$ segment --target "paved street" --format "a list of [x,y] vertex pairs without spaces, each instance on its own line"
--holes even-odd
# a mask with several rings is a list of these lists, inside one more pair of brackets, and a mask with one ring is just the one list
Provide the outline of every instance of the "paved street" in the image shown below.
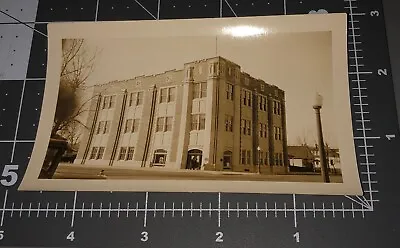
[[[301,182],[322,182],[322,177],[318,175],[261,175],[253,173],[226,172],[216,171],[206,171],[202,170],[197,171],[189,170],[170,170],[163,168],[136,168],[96,167],[80,165],[66,164],[60,164],[53,178],[85,179],[97,179],[101,180],[112,179],[177,179],[204,180],[239,180],[262,181],[278,181]],[[342,182],[341,176],[330,176],[332,182],[338,183]],[[103,170],[103,176],[99,173]]]

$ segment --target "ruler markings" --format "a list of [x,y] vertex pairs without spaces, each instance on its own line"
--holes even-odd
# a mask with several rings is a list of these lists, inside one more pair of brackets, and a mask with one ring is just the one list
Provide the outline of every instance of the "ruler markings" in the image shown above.
[[293,210],[294,220],[294,227],[297,228],[297,217],[296,202],[296,196],[297,195],[293,194],[293,204],[294,212]]
[[4,222],[4,218],[6,205],[8,196],[8,190],[5,190],[4,198],[3,203],[3,208],[1,217],[0,226],[3,226]]
[[148,201],[148,197],[149,193],[147,192],[146,191],[145,198],[145,208],[144,217],[144,221],[143,226],[146,227],[147,223],[147,213]]
[[76,203],[77,195],[77,191],[74,192],[73,208],[71,220],[71,226],[72,228],[74,224],[75,212]]
[[219,191],[218,196],[218,227],[221,227],[221,194]]
[[14,207],[14,202],[12,202],[12,210],[10,214],[11,219],[13,217]]

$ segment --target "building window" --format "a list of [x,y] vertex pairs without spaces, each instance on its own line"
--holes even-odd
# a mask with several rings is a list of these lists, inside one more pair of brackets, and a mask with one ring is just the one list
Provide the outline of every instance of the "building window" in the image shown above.
[[265,97],[263,97],[263,110],[266,111],[267,111],[267,98]]
[[228,74],[230,77],[232,73],[232,69],[229,65],[228,67]]
[[143,104],[143,92],[134,92],[130,94],[129,102],[129,106],[138,106]]
[[241,164],[246,164],[246,150],[241,150]]
[[172,131],[173,119],[173,117],[158,117],[157,119],[156,128],[156,132],[161,132]]
[[153,165],[154,166],[165,166],[166,159],[167,153],[167,151],[162,149],[158,149],[154,152]]
[[193,99],[200,98],[205,98],[207,95],[207,83],[205,82],[202,82],[198,83],[193,83]]
[[162,88],[160,91],[160,103],[170,102],[175,101],[175,87],[171,87],[169,88]]
[[242,119],[241,122],[242,127],[241,125],[241,127],[243,135],[251,135],[251,122],[250,120],[246,120]]
[[166,117],[165,122],[165,131],[172,131],[172,117]]
[[191,123],[191,130],[204,130],[205,128],[205,114],[192,114]]
[[166,88],[162,88],[160,91],[160,103],[168,102],[167,101],[167,97],[168,89]]
[[263,111],[266,111],[266,97],[262,96],[259,96],[259,109]]
[[164,127],[164,123],[165,117],[158,117],[157,119],[156,132],[163,132]]
[[274,101],[273,104],[273,110],[274,114],[279,115],[281,115],[281,103],[278,101]]
[[125,160],[126,153],[127,151],[126,147],[120,147],[120,151],[119,155],[118,160]]
[[143,103],[143,92],[137,92],[136,105],[137,106],[142,105]]
[[274,136],[275,140],[280,140],[282,139],[281,128],[279,127],[274,127]]
[[226,114],[225,125],[225,131],[232,132],[233,132],[233,116],[227,115]]
[[138,132],[139,128],[139,121],[141,120],[137,119],[133,119],[132,132],[135,133],[133,132]]
[[245,105],[251,107],[252,102],[251,97],[252,97],[252,93],[250,91],[244,90],[243,99],[243,105]]
[[89,159],[102,159],[104,154],[105,148],[106,147],[92,147],[92,149]]
[[104,154],[105,147],[99,147],[98,152],[96,158],[97,159],[102,159]]
[[172,88],[168,88],[168,100],[166,101],[170,102],[175,101],[175,96],[176,88],[174,87],[170,87]]
[[278,165],[279,163],[279,154],[278,153],[274,153],[274,161],[275,159],[274,163],[275,161],[274,165]]
[[283,163],[283,153],[279,153],[279,165],[281,165],[282,167]]
[[109,133],[110,125],[110,121],[105,121],[104,124],[104,133],[103,131],[104,134]]
[[100,134],[101,133],[103,129],[104,123],[103,121],[99,121],[98,124],[96,132],[96,134]]
[[187,78],[188,80],[193,79],[193,71],[194,67],[188,67],[186,73]]
[[234,86],[232,84],[228,83],[226,85],[226,94],[227,94],[226,96],[228,100],[234,100],[233,97]]
[[199,114],[199,130],[204,130],[205,128],[205,114]]
[[264,84],[260,84],[260,91],[263,92],[264,90]]
[[124,133],[133,133],[138,131],[139,125],[139,119],[127,119],[125,122]]
[[251,164],[251,150],[247,150],[247,164]]
[[265,152],[265,158],[264,162],[266,162],[263,164],[268,165],[269,163],[269,159],[268,152]]
[[92,147],[92,151],[91,152],[89,160],[90,159],[96,159],[97,154],[98,150],[98,147]]
[[201,85],[201,93],[200,97],[203,98],[207,96],[207,83],[205,82],[203,82],[199,85]]
[[263,138],[266,138],[267,136],[267,125],[262,123],[259,123],[259,136]]
[[134,151],[134,147],[128,147],[127,155],[126,160],[132,160],[133,158]]
[[109,109],[114,107],[115,105],[115,101],[116,97],[115,95],[112,95],[108,96],[104,96],[103,100],[102,109]]
[[99,121],[98,124],[96,131],[96,134],[104,134],[109,133],[110,125],[111,125],[111,121]]
[[132,132],[132,129],[133,119],[127,119],[125,122],[125,124],[124,133],[128,133]]
[[133,158],[134,151],[134,147],[120,147],[120,152],[118,158],[118,160],[132,160]]

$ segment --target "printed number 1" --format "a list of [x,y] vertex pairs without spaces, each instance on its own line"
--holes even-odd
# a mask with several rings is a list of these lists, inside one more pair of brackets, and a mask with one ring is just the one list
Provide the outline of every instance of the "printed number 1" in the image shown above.
[[299,232],[296,232],[293,236],[298,244],[300,241]]

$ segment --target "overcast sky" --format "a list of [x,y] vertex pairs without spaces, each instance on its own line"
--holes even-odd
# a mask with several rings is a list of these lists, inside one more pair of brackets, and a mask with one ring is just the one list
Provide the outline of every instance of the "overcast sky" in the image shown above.
[[317,91],[324,97],[324,103],[322,111],[324,138],[332,147],[337,145],[333,121],[333,104],[331,95],[332,83],[331,40],[331,32],[308,32],[293,34],[277,34],[250,39],[223,37],[218,37],[217,46],[215,36],[205,37],[170,37],[150,38],[86,40],[88,46],[92,49],[96,48],[102,51],[97,57],[94,71],[87,81],[88,85],[104,83],[114,80],[128,79],[140,75],[156,74],[171,69],[183,69],[183,63],[219,55],[240,65],[242,70],[255,77],[282,88],[286,93],[288,145],[297,143],[298,139],[306,139],[308,143],[314,144],[316,137],[316,123],[314,110],[312,108]]

